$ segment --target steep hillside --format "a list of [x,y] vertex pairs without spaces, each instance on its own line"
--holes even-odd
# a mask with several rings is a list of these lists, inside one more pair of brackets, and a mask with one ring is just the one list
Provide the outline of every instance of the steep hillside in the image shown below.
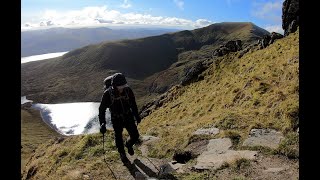
[[46,124],[45,124],[41,118],[40,113],[38,111],[25,106],[21,108],[21,162],[21,170],[23,171],[26,164],[28,160],[39,145],[44,143],[53,138],[58,137],[63,137],[51,128]]
[[[193,67],[198,63],[214,58],[213,53],[218,47],[224,44],[229,41],[237,40],[241,40],[242,44],[242,48],[245,49],[249,45],[256,42],[269,32],[251,23],[241,23],[228,22],[224,23],[219,23],[211,25],[205,28],[197,29],[188,34],[194,38],[190,39],[197,39],[197,41],[193,40],[192,42],[198,42],[193,44],[194,48],[188,48],[195,50],[184,51],[178,55],[178,60],[168,68],[160,72],[156,73],[149,77],[145,79],[146,84],[150,84],[148,90],[151,93],[162,93],[166,91],[173,86],[178,84],[182,81],[186,74],[186,71]],[[174,38],[177,42],[184,41],[188,41],[188,39],[183,39],[181,34],[187,34],[187,32],[183,32],[175,33]],[[187,43],[190,47],[192,43]]]
[[99,43],[105,41],[111,41],[127,39],[133,39],[145,37],[158,35],[170,32],[174,32],[178,30],[168,29],[146,29],[142,28],[130,29],[111,29],[106,27],[86,28],[63,28],[53,28],[41,30],[23,31],[21,33],[21,55],[22,57],[41,54],[57,52],[61,52],[73,50],[90,44]]
[[279,130],[285,133],[293,132],[298,128],[299,98],[298,94],[299,90],[299,48],[299,33],[297,32],[277,41],[265,49],[247,53],[242,58],[238,58],[237,53],[233,53],[216,59],[209,69],[204,72],[204,80],[185,86],[178,86],[172,89],[172,94],[177,94],[172,101],[168,102],[145,118],[143,120],[140,126],[140,130],[143,134],[147,134],[161,137],[161,141],[151,147],[151,155],[155,157],[164,157],[171,156],[176,149],[183,149],[188,143],[194,131],[199,128],[215,126],[223,130],[225,135],[236,134],[240,135],[240,142],[248,136],[249,131],[253,128],[271,128]]
[[[95,45],[87,46],[70,52],[61,57],[47,61],[43,61],[26,63],[21,65],[21,75],[22,79],[21,88],[21,94],[28,96],[29,99],[46,103],[50,103],[74,101],[99,101],[101,97],[102,80],[108,75],[115,71],[119,71],[125,74],[131,80],[130,84],[134,87],[134,91],[138,92],[137,96],[141,105],[149,94],[148,89],[157,76],[154,74],[165,70],[178,61],[183,61],[187,62],[195,60],[190,57],[188,51],[197,50],[209,58],[213,50],[224,42],[229,40],[240,39],[246,44],[255,41],[264,34],[269,33],[251,23],[218,23],[209,26],[191,31],[186,31],[132,40],[127,40],[115,42],[106,42]],[[169,80],[164,89],[165,90],[177,82]],[[180,74],[180,68],[172,70]],[[193,62],[185,65],[191,66]],[[147,77],[151,77],[148,80],[144,81]],[[187,55],[180,56],[183,53]],[[155,96],[151,93],[150,96]]]
[[[238,145],[242,143],[252,128],[270,128],[278,130],[284,133],[285,137],[278,148],[273,151],[266,148],[258,148],[260,155],[258,160],[252,162],[245,159],[236,160],[235,165],[224,164],[222,168],[215,171],[191,171],[180,173],[175,173],[173,179],[204,179],[208,178],[219,179],[270,179],[286,179],[298,177],[297,159],[299,155],[299,135],[295,132],[299,126],[299,95],[299,30],[282,39],[276,41],[265,49],[259,50],[253,50],[238,59],[238,53],[233,53],[214,59],[210,67],[203,72],[204,80],[184,86],[177,86],[171,89],[172,99],[143,119],[139,127],[140,134],[156,136],[161,139],[147,147],[149,157],[165,159],[171,159],[174,153],[184,149],[191,142],[195,142],[207,138],[230,137],[233,141],[235,149],[242,149]],[[55,179],[113,179],[112,174],[103,160],[103,151],[101,139],[101,135],[97,134],[69,137],[62,140],[52,140],[42,145],[38,148],[29,162],[23,175],[24,179],[41,179],[48,177]],[[120,162],[114,145],[112,132],[107,132],[106,159],[108,164],[119,179],[133,179],[134,173],[129,167],[123,166]],[[214,126],[220,129],[220,133],[216,135],[200,137],[192,135],[195,129]],[[265,172],[265,167],[260,164],[266,164],[275,172],[274,165],[286,167],[288,171],[281,169],[281,173]],[[137,158],[142,159],[141,152],[136,149]],[[187,165],[195,161],[189,161]]]

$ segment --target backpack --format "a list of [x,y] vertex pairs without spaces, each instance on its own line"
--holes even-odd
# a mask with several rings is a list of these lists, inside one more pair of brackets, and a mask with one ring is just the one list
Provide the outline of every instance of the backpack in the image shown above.
[[127,82],[125,76],[121,73],[115,73],[112,78],[112,80],[111,85],[115,87],[116,86],[122,86],[126,84],[127,84]]
[[104,79],[104,89],[107,89],[111,86],[112,82],[113,75],[109,76],[108,77]]
[[125,94],[125,96],[120,96],[116,98],[114,94],[114,90],[115,91],[111,86],[109,89],[109,93],[111,101],[111,105],[110,106],[114,103],[115,100],[127,100],[128,102],[129,98],[127,91],[124,90]]

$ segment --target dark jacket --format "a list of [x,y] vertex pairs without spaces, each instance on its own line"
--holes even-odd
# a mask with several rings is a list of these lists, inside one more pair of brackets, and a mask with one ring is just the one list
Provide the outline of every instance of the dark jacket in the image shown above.
[[99,118],[100,126],[102,123],[106,124],[105,116],[105,112],[108,107],[111,113],[111,121],[115,120],[119,117],[124,115],[125,116],[131,116],[133,115],[135,117],[136,121],[140,120],[140,116],[139,116],[134,94],[131,88],[126,86],[123,90],[122,94],[119,94],[116,90],[111,87],[104,91],[99,108]]

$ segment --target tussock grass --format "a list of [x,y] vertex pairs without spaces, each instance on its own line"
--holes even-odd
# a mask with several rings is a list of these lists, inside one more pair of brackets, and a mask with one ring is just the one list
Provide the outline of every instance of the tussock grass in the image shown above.
[[[174,99],[153,112],[143,120],[139,127],[141,134],[147,134],[151,132],[162,139],[151,148],[152,156],[157,157],[171,157],[175,149],[183,149],[188,143],[192,137],[192,132],[207,125],[215,125],[225,131],[232,130],[231,137],[240,142],[247,137],[252,128],[272,128],[287,133],[293,131],[298,126],[299,98],[298,94],[299,86],[299,48],[299,31],[281,39],[276,41],[265,49],[249,52],[241,58],[237,58],[237,53],[233,53],[218,58],[213,65],[202,74],[205,76],[204,81],[193,83],[180,89],[182,93]],[[179,106],[174,107],[174,105],[181,102]]]
[[42,121],[40,114],[40,112],[36,110],[28,108],[24,108],[22,109],[21,110],[21,147],[22,145],[21,154],[21,171],[23,171],[25,166],[32,154],[36,149],[38,146],[46,142],[51,139],[57,138],[58,137],[63,137],[52,129],[46,124]]
[[[32,168],[38,170],[34,175],[33,178],[38,179],[46,179],[46,177],[50,177],[50,179],[83,179],[83,174],[88,174],[92,177],[103,179],[111,179],[113,174],[108,170],[104,161],[103,160],[103,154],[102,137],[100,133],[95,134],[76,136],[67,137],[60,143],[53,139],[39,146],[36,150],[31,160],[27,165],[26,172],[23,174],[25,178]],[[118,156],[118,153],[114,144],[114,139],[109,137],[114,135],[108,131],[105,141],[105,156],[107,161],[112,169],[116,169],[120,166],[122,166]]]
[[276,153],[281,154],[293,159],[299,158],[299,137],[298,133],[294,132],[291,132],[286,135],[284,140],[282,140],[277,150],[276,149]]
[[239,158],[241,159],[236,159],[235,162],[232,163],[232,166],[235,171],[238,171],[242,169],[246,168],[250,166],[250,160],[243,158]]

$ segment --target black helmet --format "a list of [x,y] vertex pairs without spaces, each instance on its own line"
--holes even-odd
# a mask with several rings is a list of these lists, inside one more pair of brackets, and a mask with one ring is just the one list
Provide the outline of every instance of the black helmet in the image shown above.
[[121,86],[127,84],[127,82],[125,76],[121,73],[117,73],[113,75],[112,81],[111,85],[112,83],[112,86]]
[[112,75],[108,76],[108,77],[104,79],[104,84],[105,88],[107,88],[111,86],[112,79],[113,75]]

